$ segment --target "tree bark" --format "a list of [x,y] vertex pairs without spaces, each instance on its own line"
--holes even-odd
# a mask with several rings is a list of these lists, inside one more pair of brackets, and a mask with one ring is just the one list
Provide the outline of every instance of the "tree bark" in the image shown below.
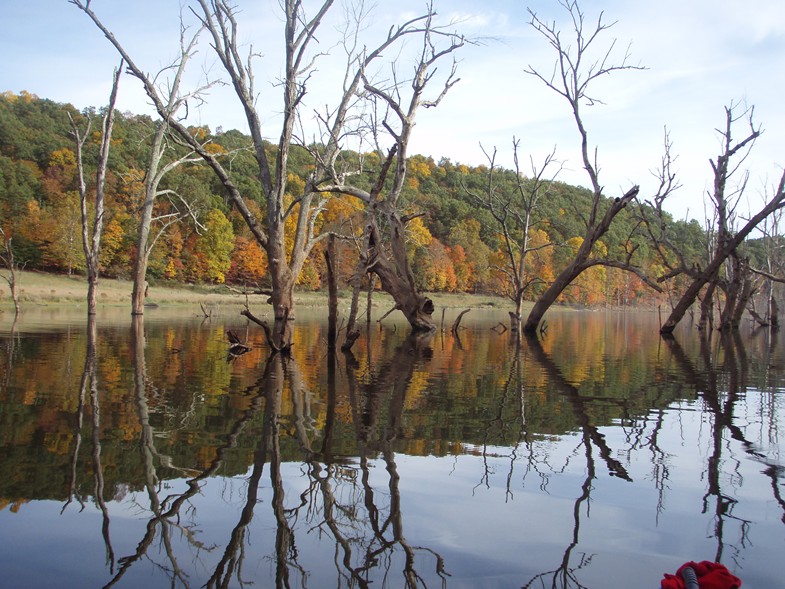
[[601,237],[607,232],[617,214],[631,201],[636,197],[639,191],[639,187],[634,185],[623,197],[614,199],[600,221],[596,225],[587,227],[587,233],[573,261],[563,270],[559,274],[537,301],[528,316],[524,328],[524,332],[530,334],[535,333],[543,317],[559,296],[581,273],[591,267],[605,262],[591,259],[592,250]]
[[327,268],[328,284],[328,349],[334,350],[337,339],[338,294],[337,287],[336,243],[334,235],[330,235],[327,249],[324,254]]
[[6,263],[9,271],[9,275],[5,279],[8,284],[15,311],[15,317],[19,315],[20,311],[19,299],[17,289],[16,265],[14,259],[12,244],[12,238],[7,235],[0,226],[0,236],[3,240],[4,255],[0,255],[0,259]]
[[142,315],[144,311],[144,305],[146,293],[145,283],[149,256],[148,251],[148,244],[157,189],[156,178],[161,157],[161,148],[165,131],[165,123],[161,122],[156,130],[152,145],[151,157],[148,166],[145,184],[145,199],[141,208],[139,231],[137,237],[136,259],[134,265],[134,276],[132,294],[132,315]]
[[392,235],[390,244],[393,260],[387,257],[381,249],[382,245],[379,230],[374,216],[366,229],[370,235],[368,269],[379,277],[383,290],[392,296],[398,307],[403,313],[414,332],[428,332],[436,330],[436,324],[432,317],[435,307],[431,299],[419,293],[416,287],[413,274],[407,256],[403,223],[396,213],[389,215]]
[[672,311],[665,323],[660,327],[660,333],[664,335],[670,335],[689,308],[694,302],[703,286],[718,272],[720,267],[759,223],[773,212],[785,206],[785,172],[780,180],[777,191],[767,204],[745,224],[739,232],[729,238],[724,246],[716,252],[715,256],[706,268],[695,277]]
[[123,59],[114,73],[112,88],[106,114],[104,118],[94,192],[94,212],[91,226],[88,211],[88,200],[87,187],[84,177],[84,168],[82,148],[89,135],[90,121],[83,136],[72,117],[71,125],[75,143],[77,170],[81,207],[82,241],[85,256],[88,287],[87,296],[87,308],[89,317],[96,314],[96,303],[99,272],[100,249],[104,220],[104,189],[113,124],[120,76],[123,68]]

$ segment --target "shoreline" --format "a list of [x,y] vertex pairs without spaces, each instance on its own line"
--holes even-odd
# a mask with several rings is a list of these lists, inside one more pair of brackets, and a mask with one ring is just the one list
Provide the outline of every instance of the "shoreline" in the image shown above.
[[[85,277],[77,275],[71,276],[16,270],[16,279],[21,313],[27,308],[53,306],[83,307],[86,303],[87,283]],[[222,305],[243,307],[247,301],[255,307],[267,306],[267,295],[245,295],[230,291],[226,285],[190,285],[175,283],[171,284],[150,284],[146,304],[152,306],[195,306],[198,310],[200,305]],[[460,293],[429,293],[438,307],[449,308],[468,308],[504,309],[513,307],[511,301],[494,295],[480,295]],[[99,308],[130,307],[133,283],[129,280],[99,278],[97,302]],[[327,292],[297,290],[295,294],[295,303],[301,307],[322,307],[327,305]],[[0,280],[0,312],[14,309],[9,286],[5,280]],[[392,298],[388,294],[378,291],[374,293],[373,307],[388,308],[393,306]],[[349,305],[351,294],[348,289],[339,293],[339,306]],[[7,277],[7,270],[0,268],[0,277]],[[365,293],[360,304],[365,304]]]

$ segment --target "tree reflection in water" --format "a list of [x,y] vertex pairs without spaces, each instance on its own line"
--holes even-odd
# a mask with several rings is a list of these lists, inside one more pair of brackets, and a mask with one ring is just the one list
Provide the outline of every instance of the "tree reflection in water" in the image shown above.
[[[679,535],[682,519],[702,529],[690,532],[690,547],[699,547],[707,523],[712,544],[682,558],[715,559],[748,574],[749,556],[764,524],[756,510],[776,508],[776,527],[785,522],[782,467],[779,462],[782,362],[772,340],[750,339],[714,334],[712,340],[646,342],[644,363],[630,366],[632,355],[589,349],[591,335],[514,339],[510,335],[464,330],[462,342],[446,331],[436,349],[429,338],[404,338],[388,331],[367,337],[354,355],[325,351],[319,333],[297,343],[297,355],[269,354],[260,347],[226,364],[225,326],[202,325],[193,331],[169,330],[155,340],[139,315],[126,333],[97,331],[93,322],[80,337],[55,340],[73,342],[68,362],[85,363],[38,421],[58,436],[63,479],[38,477],[49,487],[22,487],[7,505],[29,504],[27,515],[39,507],[34,499],[58,497],[61,526],[96,515],[94,555],[84,577],[95,574],[108,586],[133,586],[152,573],[172,587],[236,587],[266,579],[278,587],[464,586],[496,575],[507,586],[570,588],[595,587],[605,568],[637,550],[606,537],[620,531],[655,552],[654,564],[683,556],[653,544]],[[37,361],[32,340],[11,335],[0,392],[11,416],[36,415],[18,410],[45,404],[18,386]],[[37,473],[53,464],[41,459]],[[637,343],[615,342],[626,351]]]
[[[740,475],[727,478],[724,486],[722,464],[727,461],[736,465],[731,467],[731,472],[738,472],[739,459],[732,455],[724,458],[724,453],[728,447],[725,435],[738,442],[748,456],[764,465],[763,474],[770,479],[774,499],[783,511],[781,519],[785,524],[785,503],[780,490],[783,467],[770,459],[747,438],[741,428],[734,423],[737,404],[745,391],[749,366],[746,350],[738,332],[729,333],[721,332],[716,341],[716,349],[712,350],[710,338],[701,338],[700,357],[703,365],[700,371],[684,352],[674,338],[664,338],[686,379],[695,388],[712,418],[711,429],[711,447],[705,470],[706,492],[703,497],[703,513],[713,513],[714,524],[712,534],[716,541],[715,562],[724,562],[726,549],[725,528],[727,522],[733,520],[738,524],[739,536],[730,546],[732,559],[736,561],[738,555],[749,542],[748,532],[751,522],[734,514],[734,508],[738,502],[733,495],[735,486],[742,483]],[[727,375],[726,379],[720,384],[720,375]]]
[[[550,382],[559,393],[567,399],[573,410],[575,421],[581,432],[580,438],[586,463],[586,476],[580,488],[580,493],[574,502],[572,514],[573,518],[573,526],[572,537],[557,568],[539,573],[522,586],[526,589],[537,583],[566,589],[570,587],[582,588],[586,586],[579,582],[577,572],[591,564],[593,554],[579,553],[575,562],[573,552],[580,542],[581,517],[584,512],[588,515],[591,496],[592,482],[596,476],[596,468],[593,448],[595,447],[606,464],[609,474],[631,482],[630,477],[623,465],[613,457],[613,452],[591,418],[584,399],[576,387],[569,383],[555,363],[544,350],[537,336],[529,334],[526,338],[527,350],[533,359],[548,376]],[[549,584],[544,581],[550,579]]]
[[92,418],[92,437],[93,449],[92,456],[94,479],[94,489],[93,496],[102,516],[102,535],[106,549],[106,560],[111,572],[114,572],[115,558],[109,531],[110,519],[104,496],[105,491],[103,467],[101,460],[101,415],[99,397],[99,387],[97,369],[97,327],[95,315],[89,313],[87,328],[87,343],[85,357],[85,362],[80,383],[77,414],[74,435],[74,446],[72,457],[71,477],[68,487],[68,498],[62,508],[61,513],[65,511],[75,497],[84,510],[85,504],[77,490],[77,469],[79,452],[81,444],[81,435],[86,407],[86,399],[88,389]]
[[[405,536],[399,484],[393,444],[400,432],[404,403],[416,362],[427,361],[430,351],[428,338],[409,337],[391,356],[379,364],[376,374],[357,376],[357,362],[349,351],[344,357],[359,452],[357,468],[332,455],[331,438],[336,413],[337,359],[332,352],[328,362],[328,398],[327,419],[322,432],[315,432],[309,412],[308,393],[295,357],[275,352],[267,358],[262,375],[248,393],[251,397],[250,407],[237,420],[207,468],[188,479],[186,492],[160,498],[161,486],[156,471],[156,461],[186,473],[155,449],[155,432],[148,415],[143,316],[135,316],[133,326],[135,396],[141,431],[139,448],[143,458],[150,517],[135,553],[119,559],[120,567],[106,587],[115,586],[135,563],[144,558],[157,537],[168,560],[156,565],[170,576],[172,583],[190,587],[189,577],[179,564],[170,540],[174,529],[181,533],[198,553],[217,548],[199,543],[193,530],[181,512],[200,489],[200,485],[219,470],[226,452],[233,447],[246,424],[263,409],[263,427],[246,485],[245,502],[220,559],[205,586],[221,588],[243,583],[243,567],[249,527],[258,504],[263,472],[267,465],[272,491],[271,505],[276,523],[275,554],[275,583],[278,588],[304,583],[309,574],[298,562],[296,536],[292,523],[302,519],[308,524],[308,532],[327,532],[336,544],[336,573],[351,586],[369,587],[371,570],[382,566],[386,578],[394,562],[393,553],[400,548],[404,555],[403,573],[407,588],[425,585],[415,566],[416,552],[430,553],[436,573],[445,579],[443,558],[429,548],[410,545]],[[294,435],[303,453],[305,469],[310,481],[293,506],[286,508],[286,495],[281,470],[281,398],[287,391],[294,409]],[[382,457],[389,478],[383,504],[378,504],[379,493],[370,482],[369,460],[378,453]],[[95,354],[88,353],[85,374],[92,373]],[[314,434],[323,434],[320,448],[313,448]],[[302,579],[294,584],[291,573]],[[107,546],[110,550],[107,514]]]

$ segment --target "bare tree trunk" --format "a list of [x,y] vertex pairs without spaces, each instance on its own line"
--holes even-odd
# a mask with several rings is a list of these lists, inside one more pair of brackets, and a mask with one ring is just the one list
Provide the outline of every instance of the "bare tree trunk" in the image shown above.
[[366,327],[370,326],[372,319],[372,301],[375,288],[375,275],[369,275],[368,280],[367,290],[366,311]]
[[134,276],[132,294],[132,315],[142,315],[144,311],[144,305],[146,294],[145,282],[149,256],[148,244],[157,189],[157,183],[155,179],[158,174],[158,169],[162,153],[161,148],[163,141],[166,127],[164,122],[160,122],[153,139],[151,157],[148,166],[145,184],[145,199],[141,208],[140,222],[137,239],[136,258],[134,266]]
[[75,140],[78,179],[81,204],[82,240],[85,257],[88,286],[87,299],[88,315],[95,315],[99,267],[100,250],[104,219],[104,189],[116,102],[120,77],[124,63],[122,59],[119,66],[115,71],[110,98],[103,124],[99,159],[96,172],[94,199],[94,212],[91,227],[89,220],[87,187],[84,178],[84,169],[82,148],[89,135],[90,127],[90,118],[83,136],[81,135],[78,126],[69,113],[72,130]]
[[713,327],[713,299],[717,284],[716,279],[709,281],[707,286],[702,297],[701,296],[700,314],[697,326],[698,331],[704,331],[711,330]]
[[779,308],[776,299],[773,295],[770,297],[769,308],[769,318],[772,329],[778,329],[779,325]]
[[3,277],[8,284],[15,311],[15,316],[19,316],[20,308],[17,287],[16,264],[14,260],[12,245],[12,238],[7,235],[0,226],[0,236],[3,240],[3,246],[4,254],[0,255],[0,259],[6,264],[9,272],[8,276]]
[[327,268],[328,284],[328,349],[334,350],[337,339],[337,327],[338,305],[336,251],[335,235],[330,235],[327,249],[324,254]]
[[[530,65],[525,71],[538,79],[554,92],[566,100],[569,105],[581,142],[582,162],[591,182],[592,196],[591,210],[585,221],[585,235],[574,260],[562,271],[536,302],[525,323],[524,330],[527,334],[535,333],[539,324],[546,312],[564,290],[585,270],[596,265],[610,266],[636,273],[645,282],[654,288],[659,289],[631,259],[635,249],[628,251],[626,260],[600,259],[593,255],[592,250],[599,240],[608,230],[616,215],[637,197],[639,189],[636,185],[619,198],[609,201],[603,196],[603,188],[600,183],[596,149],[590,154],[588,134],[580,110],[582,104],[593,104],[596,99],[590,92],[591,83],[598,78],[618,71],[639,70],[644,68],[628,64],[629,53],[625,53],[617,65],[611,57],[616,41],[610,43],[602,62],[595,62],[588,59],[587,52],[598,36],[612,26],[604,23],[601,12],[594,29],[584,29],[585,17],[577,1],[559,3],[567,10],[573,29],[573,38],[566,42],[554,22],[546,22],[530,10],[531,18],[530,25],[541,34],[557,54],[554,67],[545,75]],[[604,215],[601,209],[607,205]]]
[[[302,194],[287,194],[288,160],[291,146],[299,141],[294,132],[296,123],[302,118],[303,99],[308,89],[308,82],[323,53],[313,45],[322,42],[321,26],[335,0],[318,1],[313,15],[307,14],[302,2],[295,0],[282,1],[284,28],[284,69],[281,82],[282,104],[270,105],[270,110],[281,114],[283,119],[274,154],[268,155],[269,144],[264,139],[253,67],[259,57],[251,50],[246,56],[237,39],[243,39],[237,19],[238,9],[227,0],[197,0],[199,7],[192,11],[211,38],[211,46],[220,65],[225,70],[248,122],[258,169],[258,181],[264,204],[265,220],[258,218],[247,205],[229,170],[224,168],[216,155],[199,142],[186,125],[168,110],[153,79],[133,61],[116,37],[101,23],[87,0],[69,0],[94,22],[125,60],[129,69],[141,82],[159,114],[181,138],[210,165],[227,191],[229,198],[268,257],[276,326],[273,331],[276,347],[283,350],[291,346],[291,321],[294,317],[293,288],[306,260],[316,243],[327,235],[315,231],[317,218],[326,205],[325,195],[340,193],[356,196],[363,191],[349,187],[334,188],[347,176],[336,164],[344,147],[341,143],[344,138],[364,133],[371,127],[374,140],[383,135],[392,137],[399,150],[395,181],[386,201],[396,204],[404,183],[406,167],[406,151],[414,121],[414,112],[421,106],[436,107],[449,88],[456,82],[454,65],[439,96],[433,100],[424,100],[422,93],[435,72],[434,63],[464,45],[463,37],[434,25],[435,12],[430,4],[423,14],[391,28],[376,47],[368,47],[348,32],[343,40],[347,55],[345,75],[336,77],[340,86],[338,104],[315,116],[324,133],[324,144],[317,149],[302,145],[314,156],[314,172],[306,181]],[[398,81],[393,60],[393,85],[375,89],[366,76],[369,66],[395,52],[388,49],[412,36],[422,38],[421,51],[413,76]],[[293,219],[295,230],[290,248],[285,248],[283,234],[287,219]],[[350,111],[359,101],[368,105],[371,121],[361,112],[356,116]],[[379,103],[393,115],[390,119],[373,118]],[[400,99],[408,84],[412,89],[412,96],[405,107]],[[355,26],[358,36],[364,24],[359,16]],[[447,47],[438,47],[443,39]]]
[[588,228],[587,234],[572,262],[563,270],[559,274],[537,301],[529,314],[524,327],[526,333],[535,333],[540,322],[547,311],[566,288],[584,271],[593,266],[601,264],[608,265],[608,261],[599,261],[591,259],[592,250],[601,237],[608,231],[614,218],[631,201],[637,196],[639,188],[635,186],[622,197],[613,200],[601,220],[595,225]]
[[714,257],[707,267],[695,277],[672,311],[669,317],[660,329],[661,334],[667,335],[671,334],[688,309],[694,302],[698,294],[703,287],[718,272],[720,267],[760,222],[773,212],[785,206],[785,173],[783,173],[776,192],[766,205],[756,214],[750,218],[740,231],[733,235],[721,249],[715,253]]
[[436,324],[432,317],[435,307],[431,299],[419,293],[416,287],[413,274],[408,261],[404,236],[404,224],[395,213],[388,217],[391,225],[391,240],[392,260],[385,255],[381,249],[383,245],[378,227],[374,218],[366,229],[370,234],[369,269],[379,277],[383,289],[393,297],[397,306],[404,314],[414,332],[436,331]]
[[720,315],[720,323],[718,327],[719,331],[730,331],[738,328],[738,323],[735,319],[737,314],[737,306],[742,296],[742,291],[744,284],[744,274],[743,263],[735,252],[730,257],[730,280],[725,291],[725,301],[724,306]]
[[735,307],[733,313],[732,321],[733,327],[736,331],[740,327],[744,312],[746,307],[754,293],[753,285],[749,273],[745,273],[742,282],[742,288]]

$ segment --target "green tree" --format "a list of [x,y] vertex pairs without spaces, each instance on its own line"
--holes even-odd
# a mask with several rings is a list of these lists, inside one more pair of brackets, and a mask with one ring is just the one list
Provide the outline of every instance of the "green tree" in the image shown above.
[[225,280],[225,274],[231,266],[231,255],[234,245],[234,234],[231,223],[219,209],[214,209],[207,214],[205,223],[206,231],[198,238],[196,249],[206,262],[207,278],[214,282],[222,284]]

